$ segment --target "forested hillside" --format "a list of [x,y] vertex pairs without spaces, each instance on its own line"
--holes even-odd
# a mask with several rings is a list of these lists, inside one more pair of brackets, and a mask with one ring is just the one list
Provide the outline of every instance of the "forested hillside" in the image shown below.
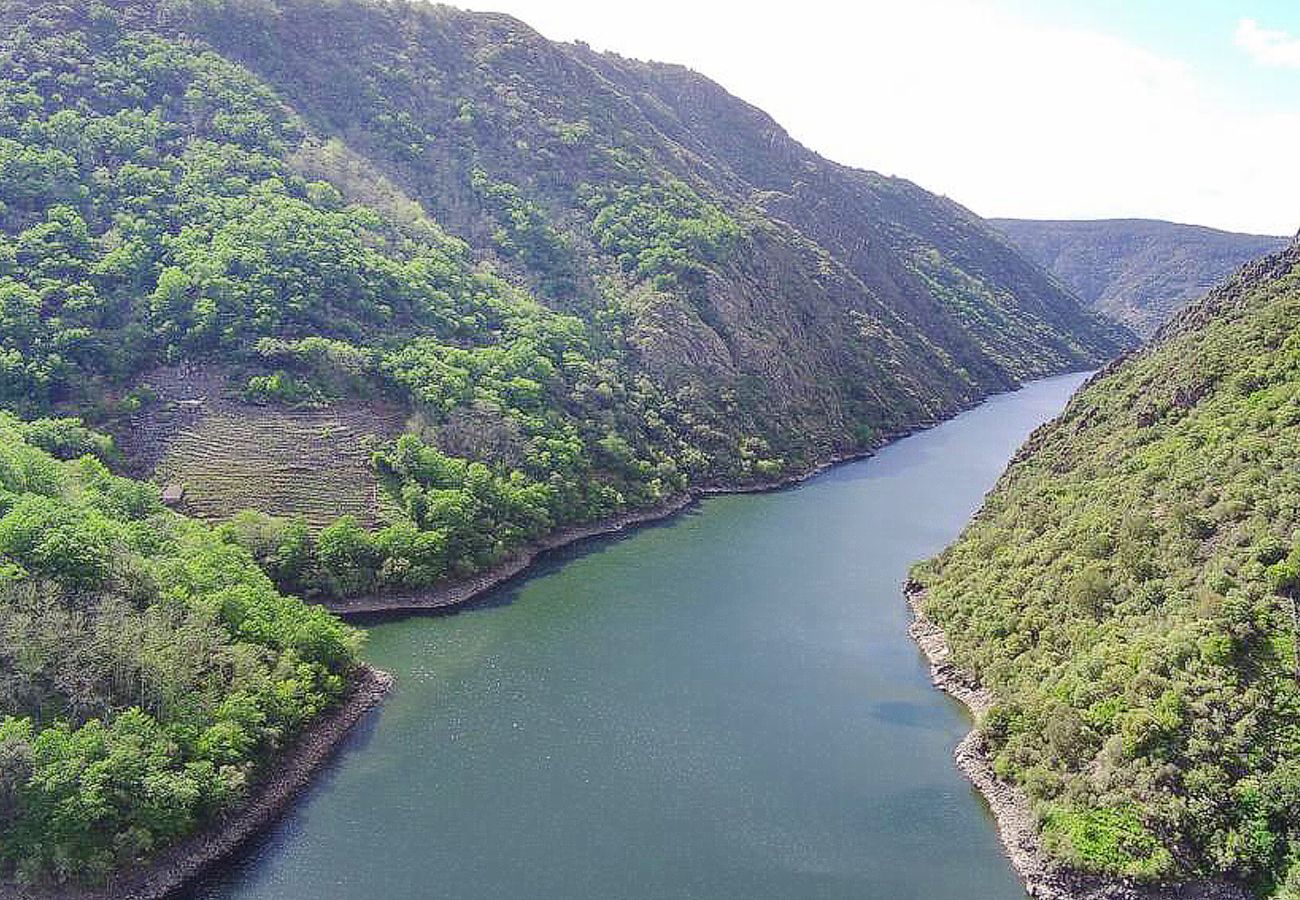
[[1046,268],[1095,309],[1147,338],[1184,306],[1199,297],[1246,262],[1284,248],[1287,238],[1227,232],[1204,227],[1152,220],[1133,219],[1078,221],[995,219],[989,221],[1015,243],[1029,258]]
[[701,483],[764,481],[858,449],[1036,375],[1097,364],[1132,339],[1087,311],[976,216],[907,182],[836,166],[795,143],[770,119],[696,74],[552,43],[510,18],[381,0],[93,0],[87,3],[0,0],[0,403],[27,415],[72,412],[119,436],[129,472],[183,483],[191,511],[224,519],[248,504],[279,518],[243,516],[237,529],[286,589],[331,595],[419,587],[486,567],[519,544],[559,527],[657,503]]
[[1092,379],[1057,420],[1034,433],[958,542],[914,574],[927,590],[923,611],[946,631],[955,663],[992,690],[998,702],[979,727],[998,774],[1022,787],[1036,805],[1046,847],[1060,859],[1085,870],[1147,878],[1224,876],[1288,898],[1300,896],[1300,496],[1300,242],[1252,265],[1179,315],[1148,347]]
[[112,458],[112,443],[69,420],[22,421],[0,413],[0,894],[8,895],[14,875],[21,881],[97,881],[116,869],[138,862],[234,805],[298,731],[343,695],[360,636],[322,609],[279,594],[246,550],[202,525],[162,508],[157,488],[111,475],[102,458]]

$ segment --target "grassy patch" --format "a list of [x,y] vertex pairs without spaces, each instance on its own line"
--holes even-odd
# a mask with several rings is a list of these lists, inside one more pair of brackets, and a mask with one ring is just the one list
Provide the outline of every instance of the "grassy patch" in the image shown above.
[[1053,853],[1080,869],[1150,879],[1168,874],[1174,865],[1171,855],[1143,825],[1136,811],[1130,808],[1074,809],[1061,806],[1052,806],[1045,812],[1043,824],[1044,843]]

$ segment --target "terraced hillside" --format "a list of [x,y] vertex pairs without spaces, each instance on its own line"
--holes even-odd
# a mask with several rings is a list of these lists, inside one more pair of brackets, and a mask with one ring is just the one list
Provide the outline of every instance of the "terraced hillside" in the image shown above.
[[205,415],[197,426],[177,433],[155,474],[160,482],[185,486],[184,510],[203,519],[223,519],[243,509],[255,508],[277,516],[301,516],[318,529],[347,514],[368,527],[377,527],[393,516],[397,509],[382,493],[369,460],[377,436],[359,427],[358,416],[348,421],[347,410],[337,407],[327,410],[279,411],[233,410]]
[[240,400],[219,368],[189,366],[156,371],[144,379],[155,398],[141,411],[128,419],[117,440],[139,473],[148,475],[161,485],[179,485],[185,490],[181,510],[201,518],[219,521],[251,507],[275,516],[302,517],[317,530],[346,515],[373,529],[391,521],[399,512],[380,485],[370,460],[372,452],[401,433],[407,416],[402,408],[376,402],[340,401],[319,407],[291,407],[278,404],[257,404]]

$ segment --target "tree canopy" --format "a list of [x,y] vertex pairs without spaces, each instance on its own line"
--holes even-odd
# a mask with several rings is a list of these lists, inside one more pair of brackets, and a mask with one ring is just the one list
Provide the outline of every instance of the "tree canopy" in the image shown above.
[[914,573],[928,591],[924,611],[945,629],[956,661],[991,689],[998,701],[981,728],[998,774],[1020,785],[1036,803],[1046,844],[1059,858],[1084,869],[1139,877],[1212,876],[1233,878],[1265,890],[1300,879],[1300,706],[1295,599],[1300,573],[1300,246],[1288,250],[1254,265],[1191,308],[1150,347],[1115,365],[1082,389],[1059,419],[1035,433],[957,543]]
[[279,593],[243,547],[162,507],[156,487],[112,475],[82,444],[102,452],[107,443],[72,422],[24,422],[0,413],[0,878],[15,872],[20,879],[94,881],[173,842],[239,800],[279,749],[341,694],[356,659],[360,636],[324,610]]

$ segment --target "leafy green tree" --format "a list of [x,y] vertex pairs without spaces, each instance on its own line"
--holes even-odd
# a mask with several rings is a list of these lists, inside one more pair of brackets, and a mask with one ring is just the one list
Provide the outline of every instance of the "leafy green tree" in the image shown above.
[[1297,547],[1283,560],[1276,563],[1269,568],[1267,573],[1272,590],[1288,604],[1291,627],[1292,661],[1294,678],[1300,686],[1300,547]]
[[279,593],[236,538],[254,545],[298,578],[311,541],[303,525],[245,516],[217,533],[162,508],[156,488],[115,477],[94,455],[58,460],[38,444],[62,451],[106,449],[108,441],[69,419],[26,423],[0,413],[0,751],[0,877],[92,883],[147,858],[231,806],[283,744],[340,696],[356,662],[358,635],[327,612]]

